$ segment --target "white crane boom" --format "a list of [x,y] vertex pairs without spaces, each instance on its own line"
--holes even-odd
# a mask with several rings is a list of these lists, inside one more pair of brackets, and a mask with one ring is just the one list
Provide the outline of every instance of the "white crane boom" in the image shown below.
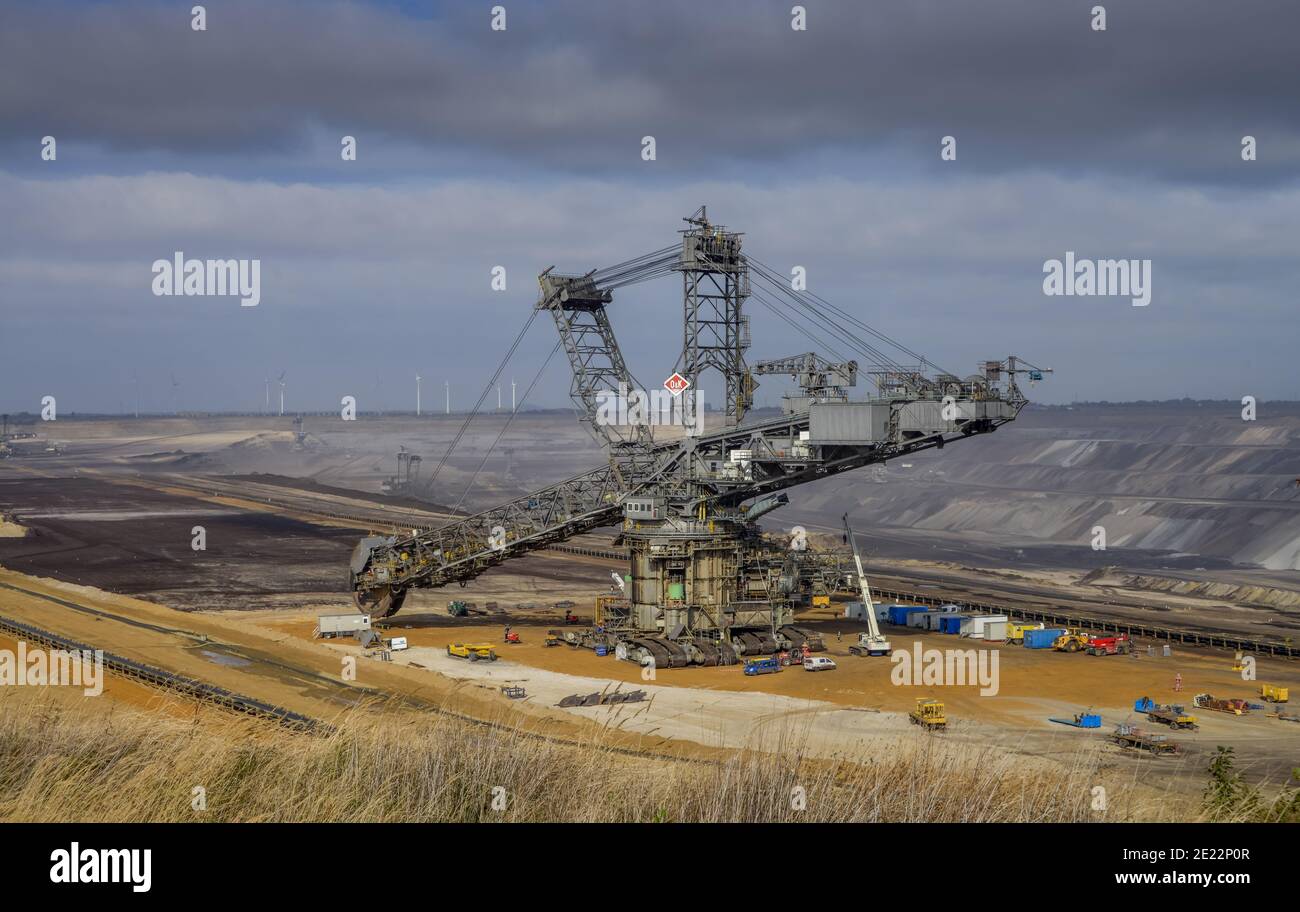
[[846,541],[852,549],[860,590],[869,627],[869,632],[859,636],[859,645],[849,651],[859,654],[856,650],[864,650],[870,655],[888,655],[892,649],[888,639],[881,634],[874,604],[859,552],[846,513],[843,517]]

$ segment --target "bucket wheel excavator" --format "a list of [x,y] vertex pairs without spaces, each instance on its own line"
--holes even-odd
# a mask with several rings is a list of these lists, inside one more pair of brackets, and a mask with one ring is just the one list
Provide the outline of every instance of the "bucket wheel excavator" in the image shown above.
[[[539,296],[520,337],[539,315],[551,316],[572,371],[571,398],[581,419],[609,452],[606,464],[482,512],[409,535],[365,537],[352,554],[349,580],[358,608],[380,618],[395,614],[412,588],[465,584],[500,563],[601,527],[621,526],[617,541],[629,551],[631,583],[624,611],[604,618],[605,630],[617,636],[616,655],[662,667],[733,663],[739,658],[797,646],[822,647],[817,633],[792,623],[798,573],[791,570],[791,553],[762,537],[756,520],[787,502],[787,488],[993,431],[1016,417],[1026,403],[1016,378],[1041,379],[1046,371],[1015,357],[982,362],[979,373],[963,378],[950,374],[822,298],[792,288],[785,276],[742,252],[742,235],[712,223],[703,207],[690,217],[678,243],[605,269],[563,276],[549,268],[539,276]],[[647,390],[629,373],[607,314],[617,288],[675,273],[682,277],[684,326],[682,351],[668,380]],[[756,301],[829,352],[747,363],[750,333],[744,304]],[[750,418],[757,376],[788,375],[799,384],[776,417]],[[710,370],[720,375],[726,403],[706,429],[698,382]],[[874,397],[854,401],[848,392],[865,372],[876,388]]]

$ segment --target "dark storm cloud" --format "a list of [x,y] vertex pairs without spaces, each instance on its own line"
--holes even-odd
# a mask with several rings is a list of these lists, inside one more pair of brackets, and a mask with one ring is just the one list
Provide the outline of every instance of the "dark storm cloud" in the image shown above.
[[[1300,111],[1294,103],[1300,60],[1292,45],[1300,23],[1300,5],[1288,0],[1107,2],[1108,29],[1090,29],[1090,3],[1031,0],[808,3],[808,32],[790,30],[790,2],[736,2],[508,3],[509,29],[503,34],[488,30],[489,4],[454,4],[429,19],[407,17],[397,8],[328,3],[208,3],[208,32],[189,30],[189,4],[25,4],[7,8],[0,45],[0,132],[11,150],[46,133],[120,152],[203,156],[212,170],[237,167],[240,156],[297,149],[346,133],[442,155],[455,148],[484,162],[588,173],[635,169],[642,135],[656,136],[660,160],[637,177],[743,163],[814,168],[866,156],[892,166],[938,167],[938,138],[954,134],[964,168],[1120,172],[1217,183],[1287,179],[1300,161]],[[1247,132],[1260,139],[1262,160],[1243,168],[1238,145]]]

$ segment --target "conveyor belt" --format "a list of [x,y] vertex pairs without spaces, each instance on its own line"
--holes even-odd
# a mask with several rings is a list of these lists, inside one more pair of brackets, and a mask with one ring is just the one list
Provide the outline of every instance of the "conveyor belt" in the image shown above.
[[[118,674],[148,685],[215,704],[229,710],[272,720],[288,728],[313,733],[328,733],[330,726],[296,712],[232,692],[218,686],[182,676],[165,670],[101,651],[104,667]],[[75,652],[97,652],[94,648],[67,638],[9,618],[0,617],[0,631],[28,642],[37,643],[47,648]]]

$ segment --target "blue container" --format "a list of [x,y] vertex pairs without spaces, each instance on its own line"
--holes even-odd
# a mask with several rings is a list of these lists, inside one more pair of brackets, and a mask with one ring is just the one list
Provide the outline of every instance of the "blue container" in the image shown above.
[[595,648],[595,652],[596,656],[605,657],[608,653],[608,648],[604,645],[597,645]]
[[1036,649],[1050,648],[1055,640],[1066,632],[1061,628],[1048,628],[1036,630],[1026,630],[1024,638],[1024,647]]
[[1155,703],[1148,697],[1144,697],[1135,701],[1134,706],[1134,710],[1137,712],[1148,712],[1155,708]]
[[1089,729],[1101,727],[1101,718],[1099,714],[1083,714],[1080,718],[1080,727]]
[[941,617],[939,623],[939,632],[943,634],[950,634],[954,635],[959,634],[962,620],[961,616],[954,615],[950,616]]
[[908,613],[915,610],[914,606],[892,605],[888,609],[888,622],[893,625],[905,626]]

